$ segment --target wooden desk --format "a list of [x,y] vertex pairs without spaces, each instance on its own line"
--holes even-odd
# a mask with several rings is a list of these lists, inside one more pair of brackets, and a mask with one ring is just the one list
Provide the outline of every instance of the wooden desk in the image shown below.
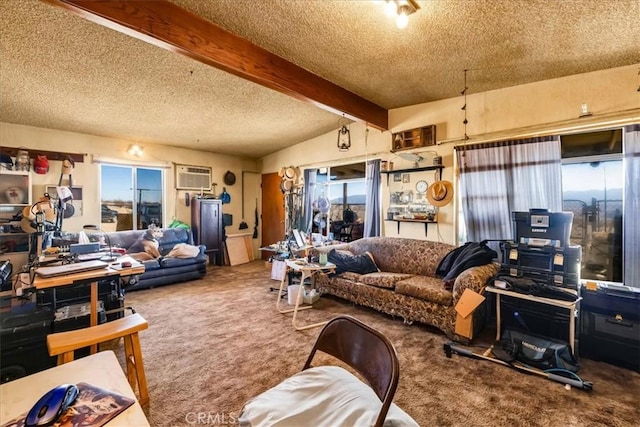
[[[115,355],[112,351],[104,351],[99,353],[79,359],[69,363],[51,368],[10,382],[0,385],[0,419],[3,423],[28,412],[38,399],[48,391],[61,384],[68,383],[76,384],[83,382],[112,391],[130,398],[137,399],[134,394]],[[108,425],[121,426],[150,426],[139,403],[137,401],[110,421]]]
[[[291,260],[287,259],[285,262],[285,273],[281,281],[278,296],[276,302],[276,307],[279,312],[283,314],[293,312],[292,324],[296,330],[303,330],[324,325],[329,322],[327,321],[301,326],[296,325],[296,320],[297,312],[301,310],[311,309],[313,305],[307,305],[300,308],[303,299],[304,289],[304,280],[307,278],[312,278],[317,272],[326,271],[333,271],[337,267],[332,263],[328,263],[324,265],[320,265],[319,263],[310,263],[300,264],[296,262],[298,260]],[[279,307],[285,282],[289,271],[301,272],[300,285],[300,289],[297,296],[295,305],[293,309],[287,309],[283,310]]]
[[[90,325],[94,326],[98,324],[98,281],[102,279],[113,277],[125,277],[144,273],[145,269],[144,265],[136,261],[129,257],[125,256],[120,258],[105,268],[76,273],[46,278],[35,275],[33,282],[33,286],[39,290],[73,285],[78,284],[90,283]],[[132,267],[126,268],[120,267],[120,263],[124,261],[128,261],[132,263]],[[98,346],[92,346],[91,353],[95,353]]]

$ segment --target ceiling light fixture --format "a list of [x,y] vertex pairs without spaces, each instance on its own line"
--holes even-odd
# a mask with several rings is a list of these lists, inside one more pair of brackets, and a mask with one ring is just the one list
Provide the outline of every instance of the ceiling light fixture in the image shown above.
[[130,145],[127,151],[128,153],[129,154],[136,157],[142,157],[143,153],[143,148],[140,146],[136,144],[131,144],[133,145]]
[[348,125],[348,121],[345,119],[343,114],[343,118],[344,122],[338,131],[337,146],[340,151],[348,151],[351,146],[350,131]]
[[395,17],[396,21],[396,26],[400,29],[404,29],[408,24],[408,16],[412,14],[417,11],[420,7],[415,0],[386,0],[385,11],[386,15],[390,17]]

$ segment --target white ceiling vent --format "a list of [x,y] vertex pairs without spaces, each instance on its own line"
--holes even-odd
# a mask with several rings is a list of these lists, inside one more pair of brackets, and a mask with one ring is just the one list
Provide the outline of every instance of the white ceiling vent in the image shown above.
[[211,191],[211,177],[212,171],[211,167],[196,166],[180,165],[176,165],[176,189],[181,190],[194,190]]

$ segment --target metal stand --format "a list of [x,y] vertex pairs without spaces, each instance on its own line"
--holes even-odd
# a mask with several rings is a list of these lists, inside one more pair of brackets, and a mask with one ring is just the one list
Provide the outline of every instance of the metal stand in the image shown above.
[[[286,265],[285,274],[282,279],[280,285],[278,297],[276,301],[276,309],[282,314],[293,313],[292,322],[293,327],[298,331],[325,325],[328,321],[305,325],[303,326],[296,324],[297,312],[304,310],[312,309],[312,304],[301,306],[303,299],[305,279],[313,280],[313,275],[321,271],[331,271],[335,270],[335,265],[328,263],[326,265],[310,264],[296,264],[295,260],[285,260]],[[300,284],[300,288],[296,299],[294,309],[280,309],[280,303],[284,286],[288,273],[295,271],[301,273]]]

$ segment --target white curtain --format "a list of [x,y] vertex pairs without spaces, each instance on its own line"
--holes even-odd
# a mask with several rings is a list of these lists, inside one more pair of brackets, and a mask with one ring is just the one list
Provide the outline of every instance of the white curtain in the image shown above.
[[623,250],[624,255],[623,270],[623,276],[624,284],[628,286],[640,287],[640,123],[624,127],[623,145],[625,178],[624,199]]
[[380,192],[380,182],[381,178],[380,169],[380,159],[367,161],[366,166],[366,207],[363,237],[371,237],[380,236],[381,232],[381,209],[382,211]]
[[304,229],[309,235],[311,234],[313,217],[313,203],[315,195],[317,173],[317,169],[304,169],[304,205],[303,210],[304,220]]
[[[459,189],[461,197],[463,216],[462,221],[467,233],[466,241],[481,241],[487,239],[513,239],[512,230],[511,211],[527,211],[533,208],[543,208],[553,212],[562,211],[561,162],[560,136],[554,136],[455,147],[459,171]],[[492,244],[495,250],[499,245]]]

